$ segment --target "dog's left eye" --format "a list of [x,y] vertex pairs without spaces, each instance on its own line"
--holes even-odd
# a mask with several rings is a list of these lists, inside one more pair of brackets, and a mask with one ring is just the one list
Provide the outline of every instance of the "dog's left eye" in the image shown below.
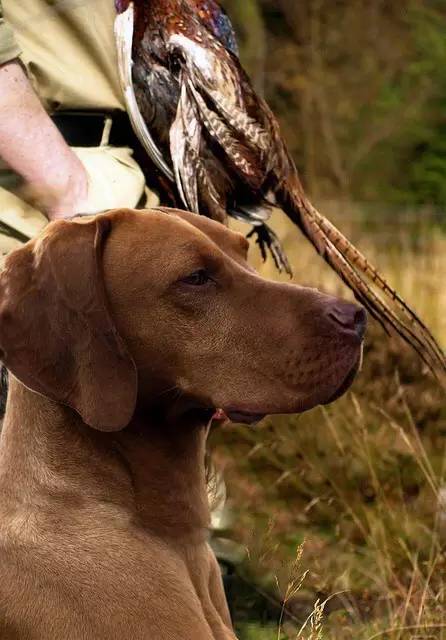
[[206,269],[202,269],[197,271],[182,279],[181,282],[192,286],[202,286],[207,284],[212,280]]

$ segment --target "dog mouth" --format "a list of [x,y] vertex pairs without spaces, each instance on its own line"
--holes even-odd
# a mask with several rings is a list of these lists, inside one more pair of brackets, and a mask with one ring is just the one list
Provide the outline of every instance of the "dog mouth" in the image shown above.
[[229,422],[240,424],[254,425],[264,419],[268,414],[267,412],[261,413],[257,413],[236,409],[229,408],[225,409],[219,408],[214,411],[211,419],[213,421],[222,423]]
[[[253,412],[244,410],[237,408],[230,407],[225,409],[221,408],[215,409],[211,420],[222,423],[229,421],[233,423],[251,425],[255,425],[261,421],[267,416],[277,412],[266,411],[262,412]],[[318,404],[325,405],[331,404],[342,396],[349,389],[361,368],[362,364],[362,356],[363,350],[362,346],[357,360],[343,379],[335,391],[326,399],[319,402]],[[304,407],[304,405],[298,413],[306,410],[312,407]],[[295,409],[292,413],[296,413]],[[282,410],[280,413],[284,413]]]
[[[268,415],[279,412],[275,411],[254,412],[243,410],[239,408],[228,407],[224,409],[220,408],[214,410],[211,420],[222,423],[230,421],[239,424],[255,425]],[[363,349],[362,344],[360,351],[355,363],[348,372],[334,392],[325,400],[320,400],[318,404],[325,405],[330,404],[341,397],[351,386],[362,366]],[[302,407],[300,412],[295,410],[292,413],[300,413],[316,405],[312,404],[308,407]]]
[[262,420],[266,417],[267,413],[262,414],[258,413],[251,413],[243,411],[229,410],[224,412],[228,420],[235,423],[243,424],[252,425],[256,424]]
[[266,417],[267,413],[257,413],[230,408],[224,409],[219,408],[214,411],[212,418],[212,420],[220,423],[231,422],[240,424],[255,425]]

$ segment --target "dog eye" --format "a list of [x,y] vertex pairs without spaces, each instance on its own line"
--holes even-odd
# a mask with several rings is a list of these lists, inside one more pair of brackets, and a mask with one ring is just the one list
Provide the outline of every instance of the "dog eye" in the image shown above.
[[208,273],[205,269],[197,271],[182,279],[181,282],[192,286],[201,286],[205,285],[212,280]]

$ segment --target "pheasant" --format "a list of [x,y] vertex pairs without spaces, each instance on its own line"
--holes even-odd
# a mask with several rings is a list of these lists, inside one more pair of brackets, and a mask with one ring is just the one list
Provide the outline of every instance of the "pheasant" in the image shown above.
[[264,100],[257,95],[239,60],[234,32],[228,17],[215,0],[115,0],[117,15],[115,27],[120,77],[131,123],[144,148],[165,179],[173,184],[183,207],[225,223],[228,215],[253,224],[264,259],[269,248],[277,266],[291,274],[291,268],[277,238],[267,224],[274,207],[282,209],[374,318],[389,332],[393,330],[412,346],[446,387],[446,357],[430,331],[378,271],[334,225],[314,208],[303,190],[296,167],[282,138],[277,120]]

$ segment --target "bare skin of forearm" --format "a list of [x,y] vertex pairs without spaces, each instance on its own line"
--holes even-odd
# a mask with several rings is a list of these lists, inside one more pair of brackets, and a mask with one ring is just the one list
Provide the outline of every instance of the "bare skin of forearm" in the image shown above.
[[83,201],[87,198],[88,180],[84,167],[65,141],[47,114],[33,90],[20,64],[13,62],[0,67],[0,158],[11,168],[22,177],[29,193],[51,219],[71,216],[81,209]]

